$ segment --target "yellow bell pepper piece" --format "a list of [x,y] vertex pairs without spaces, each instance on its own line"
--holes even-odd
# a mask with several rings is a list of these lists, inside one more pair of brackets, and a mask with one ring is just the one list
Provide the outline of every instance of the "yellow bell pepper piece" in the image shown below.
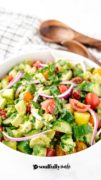
[[101,75],[101,68],[97,68],[99,69],[94,69],[93,72],[93,74],[97,74]]
[[75,121],[78,125],[87,124],[88,124],[90,118],[90,114],[87,112],[81,113],[83,112],[74,112],[74,115]]

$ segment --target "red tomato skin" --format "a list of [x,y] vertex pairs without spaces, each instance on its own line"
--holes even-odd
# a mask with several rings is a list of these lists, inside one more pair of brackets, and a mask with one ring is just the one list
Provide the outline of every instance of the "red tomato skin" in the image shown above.
[[72,95],[73,98],[79,100],[80,98],[81,92],[79,91],[73,90]]
[[30,115],[31,111],[31,104],[29,103],[26,108],[27,113],[29,113]]
[[83,83],[81,82],[83,81],[81,77],[74,77],[72,80],[72,82],[76,83],[77,84]]
[[40,61],[36,61],[32,63],[32,67],[34,67],[39,68],[41,63]]
[[48,113],[54,114],[55,106],[55,100],[53,99],[48,99],[46,100],[41,103],[42,109],[46,111]]
[[51,148],[47,148],[46,155],[47,157],[56,156],[56,152],[55,149]]
[[60,84],[58,87],[61,94],[68,90],[68,87],[66,85]]
[[101,128],[101,120],[99,120],[98,127],[99,128]]
[[12,75],[8,75],[8,80],[9,82],[13,80],[14,78]]
[[73,99],[70,99],[70,103],[72,108],[77,111],[80,112],[85,112],[89,110],[90,106],[91,105],[86,105],[82,103],[77,100]]
[[94,93],[88,93],[86,96],[86,100],[85,98],[86,104],[92,105],[91,106],[92,109],[96,109],[100,102],[100,100],[98,96]]
[[8,118],[7,117],[6,114],[6,111],[1,109],[0,110],[0,116],[4,119]]
[[4,131],[3,130],[3,127],[1,125],[0,127],[0,132]]

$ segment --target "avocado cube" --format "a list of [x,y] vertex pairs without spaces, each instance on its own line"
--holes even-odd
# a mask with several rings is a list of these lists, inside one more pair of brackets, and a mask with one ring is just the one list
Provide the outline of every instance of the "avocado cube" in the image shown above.
[[37,120],[36,118],[35,122],[34,126],[35,124],[35,129],[41,129],[43,126],[44,125],[42,121],[41,120]]
[[19,130],[21,133],[21,134],[25,134],[32,130],[32,126],[33,128],[32,123],[33,122],[27,121],[25,123],[21,124]]
[[9,76],[10,74],[13,78],[14,77],[17,75],[17,72],[14,68],[13,70],[9,72]]
[[3,139],[3,144],[4,144],[13,149],[16,150],[17,146],[17,142],[13,141],[15,142],[4,140]]
[[19,126],[23,121],[23,116],[20,114],[18,114],[11,122],[12,125],[16,127],[20,127]]
[[33,147],[33,151],[32,155],[41,156],[46,156],[46,148],[42,146],[36,145]]
[[46,134],[42,134],[44,135],[41,135],[38,137],[34,139],[31,139],[30,144],[31,149],[32,148],[36,145],[39,145],[48,147],[51,140]]
[[24,101],[22,100],[18,102],[15,106],[16,109],[18,113],[24,115],[26,112],[26,105]]
[[71,134],[72,132],[72,131],[71,127],[69,123],[63,120],[57,120],[59,121],[55,121],[53,124],[53,130],[65,133]]
[[3,109],[5,107],[6,103],[6,99],[1,97],[0,98],[0,109]]
[[73,140],[71,136],[66,134],[62,136],[61,139],[60,145],[63,151],[71,153],[74,152],[74,149],[76,145],[75,146],[75,142],[73,142]]
[[4,98],[11,99],[11,100],[14,99],[14,90],[12,89],[5,89],[2,94],[2,95]]
[[1,84],[2,88],[5,88],[8,84],[8,80],[9,79],[5,78],[1,80]]

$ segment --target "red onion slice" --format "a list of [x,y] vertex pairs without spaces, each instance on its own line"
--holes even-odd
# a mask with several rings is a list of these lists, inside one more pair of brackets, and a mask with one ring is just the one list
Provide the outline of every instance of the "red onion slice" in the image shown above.
[[18,73],[14,79],[7,85],[4,89],[0,90],[0,94],[1,93],[6,89],[10,88],[11,87],[23,77],[23,72],[18,72]]
[[20,85],[17,90],[15,94],[16,98],[18,96],[21,91],[23,87],[24,86]]
[[44,131],[40,133],[29,136],[25,137],[17,138],[12,137],[6,134],[8,133],[4,132],[3,133],[4,136],[7,140],[12,141],[24,141],[36,138],[42,135],[52,131],[53,130],[47,130],[45,131]]
[[93,118],[94,122],[94,127],[91,141],[91,145],[93,145],[95,141],[95,137],[97,133],[98,125],[98,121],[99,123],[98,117],[95,111],[91,109],[89,109],[89,111],[91,114]]
[[[68,90],[63,93],[59,95],[56,96],[59,98],[68,98],[70,95],[74,87],[74,83],[73,85],[72,83]],[[55,98],[52,96],[41,93],[39,93],[40,96],[48,98]]]
[[39,66],[39,68],[43,68],[49,66],[46,64],[40,63]]
[[6,88],[10,88],[11,87],[23,77],[23,72],[18,72],[15,78],[10,82]]

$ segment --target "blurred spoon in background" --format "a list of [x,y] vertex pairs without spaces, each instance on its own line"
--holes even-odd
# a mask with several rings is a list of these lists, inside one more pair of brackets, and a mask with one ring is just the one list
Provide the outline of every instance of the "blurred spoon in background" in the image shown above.
[[97,49],[97,50],[101,50],[101,40],[96,39],[85,35],[76,31],[67,25],[57,20],[47,20],[41,23],[39,31],[43,39],[44,40],[48,42],[58,43],[62,41],[73,40],[75,40],[85,45],[93,47]]

